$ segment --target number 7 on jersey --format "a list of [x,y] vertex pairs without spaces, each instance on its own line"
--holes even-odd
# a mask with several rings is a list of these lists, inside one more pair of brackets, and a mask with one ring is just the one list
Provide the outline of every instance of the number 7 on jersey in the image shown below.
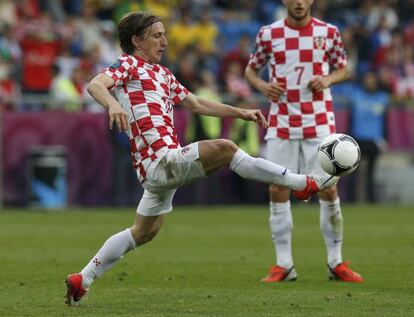
[[304,66],[296,66],[294,69],[298,76],[297,79],[296,85],[300,85],[301,83],[302,76],[305,68]]

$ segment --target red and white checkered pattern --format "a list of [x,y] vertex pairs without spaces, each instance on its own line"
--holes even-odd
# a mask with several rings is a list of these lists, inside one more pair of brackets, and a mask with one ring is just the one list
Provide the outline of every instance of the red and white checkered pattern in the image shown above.
[[267,63],[271,82],[277,82],[286,89],[286,94],[280,97],[279,102],[271,102],[269,116],[270,125],[265,138],[301,139],[327,136],[335,131],[335,123],[330,88],[320,92],[314,92],[308,88],[309,81],[315,76],[327,76],[331,69],[339,69],[346,66],[347,58],[341,38],[337,27],[314,18],[307,25],[301,28],[296,28],[288,24],[287,20],[280,20],[261,28],[257,34],[255,51],[250,55],[249,67],[259,70]]
[[166,67],[156,64],[151,64],[131,55],[123,54],[113,64],[102,72],[111,77],[115,82],[114,87],[117,99],[128,115],[129,127],[127,134],[129,138],[134,168],[138,170],[138,176],[141,183],[145,181],[147,169],[151,162],[166,155],[169,149],[180,147],[177,137],[176,129],[173,124],[173,106],[177,104],[188,95],[188,90],[182,86],[172,73]]

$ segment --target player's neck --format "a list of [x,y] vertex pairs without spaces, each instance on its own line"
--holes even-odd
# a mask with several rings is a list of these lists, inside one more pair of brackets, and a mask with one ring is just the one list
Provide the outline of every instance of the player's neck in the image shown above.
[[289,15],[288,15],[286,19],[288,25],[293,27],[296,28],[301,28],[307,26],[312,20],[312,16],[310,15],[306,16],[301,19],[297,19]]
[[142,60],[147,63],[152,64],[152,63],[147,56],[143,53],[139,51],[136,51],[133,55],[138,58]]

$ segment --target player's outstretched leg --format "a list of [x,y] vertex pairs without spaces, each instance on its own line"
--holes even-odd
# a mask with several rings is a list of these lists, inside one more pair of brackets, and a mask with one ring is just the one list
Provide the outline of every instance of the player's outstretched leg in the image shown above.
[[293,190],[296,197],[301,200],[307,200],[315,193],[331,186],[337,182],[338,177],[333,177],[309,176],[292,173],[287,168],[261,158],[251,156],[239,148],[234,142],[224,139],[216,139],[218,140],[199,141],[199,158],[206,173],[209,174],[224,166],[229,165],[231,169],[243,178],[255,180],[269,184],[274,184],[283,186]]
[[158,233],[162,225],[164,215],[154,216],[144,216],[137,214],[134,226],[118,233],[112,236],[108,239],[97,253],[84,268],[81,272],[68,275],[65,280],[67,291],[65,298],[65,303],[69,306],[77,305],[79,302],[89,290],[94,280],[99,277],[116,263],[128,252],[152,240]]
[[290,172],[287,168],[261,158],[252,157],[238,147],[234,142],[224,139],[199,141],[199,158],[206,173],[209,174],[224,166],[229,165],[231,169],[243,178],[255,180],[269,184],[274,184],[283,186],[293,190],[297,193],[297,197],[302,200],[306,200],[315,193],[333,185],[339,178],[330,178],[316,177],[297,174]]

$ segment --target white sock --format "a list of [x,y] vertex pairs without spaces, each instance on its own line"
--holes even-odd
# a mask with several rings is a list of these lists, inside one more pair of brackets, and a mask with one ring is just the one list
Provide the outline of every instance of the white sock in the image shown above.
[[240,149],[239,148],[234,155],[230,164],[230,168],[239,175],[244,178],[260,181],[269,184],[274,184],[284,186],[294,190],[300,190],[306,187],[306,176],[292,173],[286,168],[261,158],[255,158],[249,155]]
[[95,279],[101,276],[104,272],[108,270],[127,253],[127,252],[136,248],[136,244],[130,230],[127,229],[112,236],[108,239],[97,253],[85,267],[81,272],[82,276],[82,286],[86,289],[90,288],[89,287]]
[[277,265],[281,266],[285,268],[291,268],[293,264],[291,245],[291,237],[293,226],[290,201],[285,202],[281,203],[270,202],[270,217],[269,221],[271,230],[272,239],[275,247],[276,255]]
[[340,200],[338,197],[334,202],[328,201],[319,200],[320,206],[320,225],[324,238],[327,249],[327,257],[328,265],[333,268],[342,262],[342,246],[343,226],[342,213],[340,207]]

